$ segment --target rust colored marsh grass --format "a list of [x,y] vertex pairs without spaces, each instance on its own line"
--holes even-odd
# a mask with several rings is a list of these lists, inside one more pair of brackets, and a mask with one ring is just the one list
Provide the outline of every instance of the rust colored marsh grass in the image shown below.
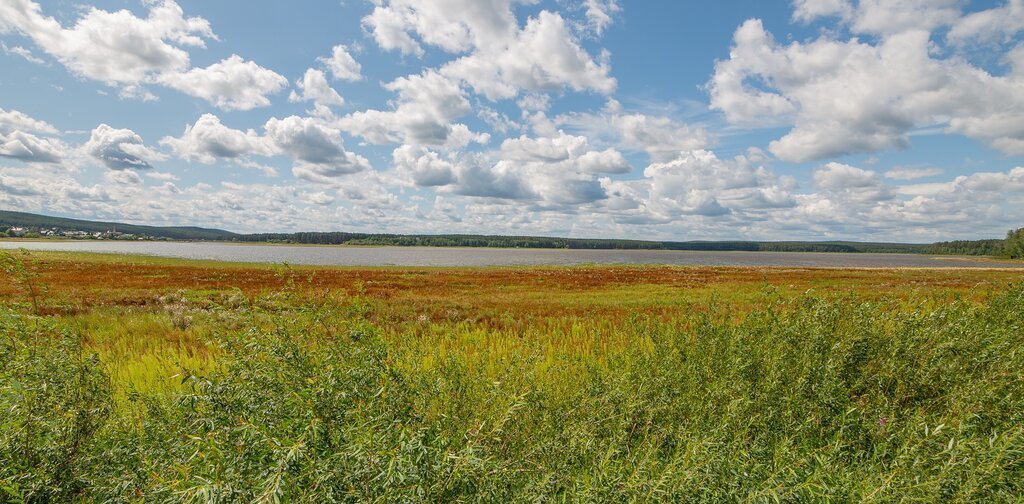
[[294,268],[66,253],[5,254],[0,297],[0,501],[331,502],[689,501],[700,502],[837,501],[1020,502],[1024,475],[1024,290],[1020,272],[995,270],[858,270],[597,266],[537,268]]

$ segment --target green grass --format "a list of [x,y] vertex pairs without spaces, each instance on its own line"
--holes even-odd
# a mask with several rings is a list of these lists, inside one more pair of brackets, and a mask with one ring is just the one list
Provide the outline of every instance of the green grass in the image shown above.
[[[190,502],[562,502],[1022,502],[1024,486],[1024,283],[1000,287],[977,301],[926,289],[895,297],[758,285],[715,290],[641,286],[629,315],[607,315],[601,299],[569,292],[494,290],[509,298],[495,303],[575,303],[597,311],[545,316],[510,310],[499,320],[477,320],[471,306],[454,306],[443,318],[391,318],[391,301],[354,292],[310,291],[300,283],[256,294],[198,290],[167,294],[148,306],[100,306],[72,315],[39,315],[21,292],[0,307],[0,501],[55,502],[185,501]],[[608,299],[626,301],[626,288],[613,287]],[[32,273],[12,271],[12,282],[32,281]]]

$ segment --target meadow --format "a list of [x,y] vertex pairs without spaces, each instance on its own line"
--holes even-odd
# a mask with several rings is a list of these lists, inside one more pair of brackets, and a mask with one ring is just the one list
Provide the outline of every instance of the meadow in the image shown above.
[[323,268],[221,263],[79,253],[0,253],[0,502],[1024,502],[1024,273],[993,269],[831,269],[610,266],[479,268]]

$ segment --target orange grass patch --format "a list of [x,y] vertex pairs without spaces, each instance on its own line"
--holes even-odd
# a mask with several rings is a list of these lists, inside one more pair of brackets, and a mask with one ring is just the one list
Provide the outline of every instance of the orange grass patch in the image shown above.
[[[96,306],[142,306],[155,303],[160,295],[181,291],[227,292],[237,289],[249,297],[287,289],[302,295],[364,295],[388,305],[391,317],[421,316],[433,321],[497,316],[502,313],[528,314],[538,316],[581,315],[595,312],[622,315],[642,310],[655,314],[713,298],[729,304],[747,303],[767,286],[792,295],[812,289],[820,293],[856,293],[868,296],[900,296],[922,292],[964,296],[979,301],[1013,281],[1024,279],[1021,271],[973,269],[851,269],[634,266],[514,267],[469,268],[415,268],[411,267],[357,268],[254,266],[177,262],[155,263],[128,257],[115,261],[68,255],[31,257],[29,267],[48,291],[47,296],[72,312]],[[19,294],[14,281],[0,282],[0,300],[15,299]]]

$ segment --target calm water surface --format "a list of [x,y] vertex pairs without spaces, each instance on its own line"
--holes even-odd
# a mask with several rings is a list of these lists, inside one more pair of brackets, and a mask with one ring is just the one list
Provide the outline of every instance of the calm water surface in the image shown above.
[[866,254],[782,252],[726,252],[615,250],[508,249],[467,248],[310,246],[262,245],[198,242],[37,241],[0,241],[0,248],[138,254],[176,258],[244,262],[350,266],[484,266],[602,264],[660,264],[683,265],[866,268],[880,267],[976,268],[993,267],[1024,268],[1024,263],[983,261],[962,257],[938,257],[908,254]]

